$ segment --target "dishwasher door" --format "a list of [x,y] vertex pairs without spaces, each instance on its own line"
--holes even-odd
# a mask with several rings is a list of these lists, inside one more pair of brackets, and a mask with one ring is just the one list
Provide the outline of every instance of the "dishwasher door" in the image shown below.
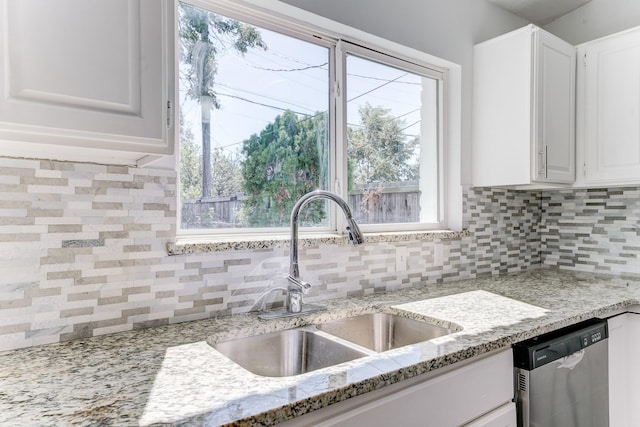
[[519,427],[605,427],[609,425],[608,397],[608,358],[607,327],[606,320],[596,319],[556,333],[515,345],[514,350],[516,400]]

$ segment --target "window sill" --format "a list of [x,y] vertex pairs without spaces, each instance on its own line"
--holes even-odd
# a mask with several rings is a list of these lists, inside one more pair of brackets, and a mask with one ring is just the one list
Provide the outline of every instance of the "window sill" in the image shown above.
[[[253,250],[263,250],[284,247],[288,247],[290,243],[289,237],[281,236],[274,236],[271,240],[260,237],[221,241],[208,241],[200,240],[173,242],[167,243],[167,251],[170,256],[202,253]],[[372,243],[415,241],[454,240],[469,236],[470,232],[466,230],[459,231],[441,230],[433,230],[431,231],[384,233],[377,233],[365,234],[365,243]],[[321,245],[345,245],[349,243],[346,236],[331,234],[302,237],[299,240],[299,247],[311,247]]]

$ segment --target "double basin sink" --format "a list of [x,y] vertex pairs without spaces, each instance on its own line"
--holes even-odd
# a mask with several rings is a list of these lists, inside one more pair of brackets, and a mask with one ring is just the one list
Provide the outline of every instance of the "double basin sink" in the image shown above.
[[331,321],[310,326],[291,329],[212,344],[215,349],[231,360],[254,374],[270,377],[294,376],[370,355],[374,352],[383,352],[408,345],[426,341],[455,332],[453,330],[390,313],[370,313]]

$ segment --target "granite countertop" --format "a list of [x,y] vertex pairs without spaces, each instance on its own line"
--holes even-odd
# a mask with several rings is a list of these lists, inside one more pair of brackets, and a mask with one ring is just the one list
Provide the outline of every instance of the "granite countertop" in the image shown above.
[[[523,273],[412,288],[360,298],[331,301],[327,312],[297,317],[264,321],[251,314],[205,320],[0,353],[0,425],[24,426],[97,425],[271,425],[366,392],[491,351],[508,347],[515,342],[586,319],[612,313],[640,303],[640,283],[607,277],[550,270],[533,270]],[[252,374],[227,359],[212,348],[208,343],[321,322],[331,319],[381,310],[398,313],[452,328],[458,332],[423,343],[403,347],[293,377],[269,378]]]

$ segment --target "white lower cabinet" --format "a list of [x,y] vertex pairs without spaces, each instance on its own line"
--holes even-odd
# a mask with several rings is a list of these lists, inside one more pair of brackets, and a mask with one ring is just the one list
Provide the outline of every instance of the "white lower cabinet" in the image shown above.
[[463,426],[464,427],[516,427],[517,424],[516,407],[515,403],[511,402],[498,408]]
[[364,394],[283,423],[282,426],[332,426],[357,427],[418,425],[428,427],[468,426],[479,427],[515,427],[516,423],[515,409],[511,403],[513,396],[513,361],[511,349],[488,356],[474,359],[429,373]]
[[637,408],[640,403],[640,363],[640,339],[640,306],[631,311],[608,319],[609,337],[609,399],[610,427],[633,427],[640,426],[640,412]]

